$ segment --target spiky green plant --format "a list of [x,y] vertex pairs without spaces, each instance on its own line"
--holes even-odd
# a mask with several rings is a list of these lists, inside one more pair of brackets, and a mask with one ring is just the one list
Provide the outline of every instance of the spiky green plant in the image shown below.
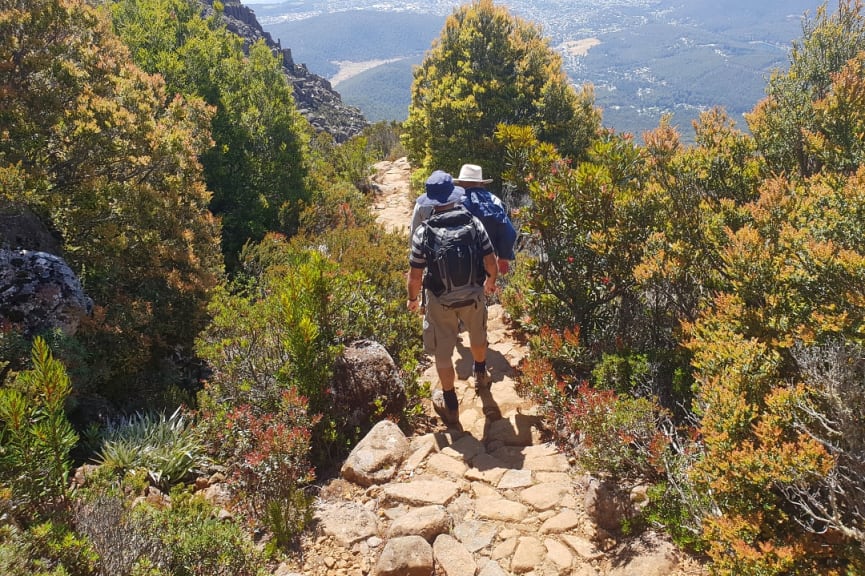
[[20,373],[10,387],[0,388],[0,489],[8,485],[13,502],[19,506],[20,514],[38,516],[65,505],[67,498],[67,481],[70,468],[70,452],[79,438],[66,417],[64,407],[71,390],[71,383],[63,365],[53,357],[45,340],[38,336],[33,343],[31,359],[32,369]]
[[193,424],[179,408],[169,417],[164,414],[140,413],[112,422],[102,432],[102,445],[96,457],[98,464],[120,471],[146,470],[150,481],[158,487],[165,489],[181,481],[195,470],[205,467],[208,462],[201,440]]

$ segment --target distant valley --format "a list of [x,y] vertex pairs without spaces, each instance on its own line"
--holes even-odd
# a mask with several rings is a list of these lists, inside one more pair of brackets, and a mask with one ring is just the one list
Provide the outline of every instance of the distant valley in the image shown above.
[[[803,13],[813,16],[820,3],[814,0],[515,0],[497,3],[508,7],[512,13],[540,25],[553,46],[562,54],[566,71],[575,84],[593,83],[606,126],[638,135],[656,126],[663,113],[670,113],[686,141],[692,136],[691,121],[704,109],[722,105],[744,130],[743,115],[763,97],[766,82],[773,69],[786,68],[791,41],[801,38]],[[359,107],[369,120],[404,120],[409,106],[413,67],[419,64],[456,5],[452,2],[392,3],[373,0],[293,0],[277,4],[248,3],[264,28],[313,73],[329,78],[346,103]]]

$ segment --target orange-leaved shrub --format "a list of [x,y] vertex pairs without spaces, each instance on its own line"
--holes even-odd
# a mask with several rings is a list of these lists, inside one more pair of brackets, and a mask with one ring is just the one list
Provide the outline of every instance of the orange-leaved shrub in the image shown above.
[[[521,326],[538,335],[522,374],[527,387],[546,404],[554,428],[585,452],[597,446],[574,430],[590,429],[596,411],[607,419],[618,410],[610,390],[647,400],[656,399],[671,412],[653,421],[667,443],[652,461],[663,475],[655,476],[649,518],[666,523],[680,540],[707,551],[716,574],[863,574],[862,436],[849,427],[862,401],[854,386],[865,318],[865,253],[863,219],[865,172],[861,164],[860,115],[855,111],[862,67],[858,59],[865,37],[861,1],[843,1],[835,17],[821,9],[816,20],[805,24],[806,39],[793,50],[791,72],[775,75],[767,101],[748,117],[757,138],[739,132],[720,109],[704,113],[696,125],[696,147],[684,147],[667,121],[643,137],[645,145],[628,144],[628,137],[602,136],[590,148],[589,161],[573,165],[514,130],[507,131],[516,186],[532,197],[522,223],[531,240],[503,302]],[[559,347],[551,333],[568,340],[579,334],[574,343]],[[601,464],[624,461],[611,449]],[[565,424],[577,414],[583,427]]]

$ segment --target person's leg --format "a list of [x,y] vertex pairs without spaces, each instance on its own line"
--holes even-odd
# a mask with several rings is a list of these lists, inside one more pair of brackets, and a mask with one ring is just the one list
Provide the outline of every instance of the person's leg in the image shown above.
[[455,384],[455,371],[452,360],[451,355],[445,357],[435,356],[435,367],[442,389],[446,391],[454,390]]
[[481,295],[476,306],[464,309],[463,313],[464,321],[468,327],[469,333],[470,348],[473,359],[473,371],[476,387],[484,388],[489,386],[491,379],[486,368],[486,358],[488,346],[487,333],[487,310],[483,295]]
[[488,344],[487,339],[487,309],[482,294],[478,300],[475,306],[465,308],[460,311],[463,321],[468,330],[469,336],[470,351],[475,362],[485,362]]
[[[456,377],[452,359],[458,336],[458,318],[454,311],[441,306],[436,297],[429,297],[424,323],[425,350],[433,355],[437,375],[439,379],[444,407],[436,407],[446,424],[458,424],[458,411],[459,405],[455,389],[455,381]],[[441,412],[442,408],[447,412]]]

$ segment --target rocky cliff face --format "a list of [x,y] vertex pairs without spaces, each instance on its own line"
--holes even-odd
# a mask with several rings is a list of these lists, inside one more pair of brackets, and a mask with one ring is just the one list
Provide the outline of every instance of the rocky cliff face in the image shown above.
[[[282,48],[279,42],[274,41],[270,34],[265,32],[257,20],[253,11],[238,0],[223,0],[223,15],[229,30],[244,38],[248,46],[260,39],[281,56],[283,69],[293,86],[295,99],[298,109],[317,130],[330,133],[337,142],[342,142],[362,131],[368,123],[359,110],[343,103],[339,94],[335,91],[327,80],[309,71],[304,64],[295,64],[289,48]],[[213,13],[213,0],[199,0],[205,5],[206,13]]]

